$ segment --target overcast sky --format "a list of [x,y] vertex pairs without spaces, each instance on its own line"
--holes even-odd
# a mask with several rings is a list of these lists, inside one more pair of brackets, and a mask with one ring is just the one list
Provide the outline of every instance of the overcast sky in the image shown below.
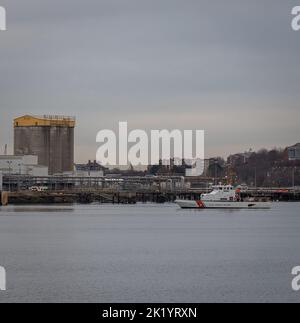
[[264,147],[287,146],[300,141],[300,33],[291,29],[291,11],[300,1],[277,0],[43,0],[0,0],[0,4],[7,9],[7,32],[0,32],[0,155],[6,142],[12,152],[13,138],[12,121],[14,117],[25,114],[56,114],[73,115],[77,116],[76,139],[76,162],[95,158],[97,146],[95,139],[97,131],[106,128],[116,129],[118,121],[128,121],[130,128],[155,129],[204,129],[206,133],[206,157]]

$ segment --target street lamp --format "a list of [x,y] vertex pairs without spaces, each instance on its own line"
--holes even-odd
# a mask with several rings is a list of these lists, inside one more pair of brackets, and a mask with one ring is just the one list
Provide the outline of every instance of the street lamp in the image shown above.
[[218,161],[216,159],[214,162],[214,167],[215,175],[214,173],[215,179],[215,183],[213,184],[217,185],[218,184],[217,181],[217,165]]
[[292,169],[292,184],[294,195],[295,197],[295,173],[296,167],[295,165]]
[[10,183],[11,169],[12,161],[7,161],[7,162],[9,166],[9,191],[11,191],[11,183]]
[[21,169],[21,164],[20,163],[18,164],[19,170],[19,174],[17,182],[17,190],[20,191],[20,182],[21,172],[22,174]]

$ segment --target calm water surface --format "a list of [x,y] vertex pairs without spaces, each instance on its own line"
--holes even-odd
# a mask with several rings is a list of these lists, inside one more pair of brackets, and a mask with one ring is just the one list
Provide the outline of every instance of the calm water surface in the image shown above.
[[0,207],[0,265],[5,267],[7,272],[7,292],[0,291],[0,302],[233,302],[279,302],[283,301],[300,302],[300,293],[291,290],[291,268],[300,264],[300,203],[276,203],[271,211],[247,210],[180,210],[174,205],[156,205],[150,204],[127,206],[106,205],[44,206],[19,206]]

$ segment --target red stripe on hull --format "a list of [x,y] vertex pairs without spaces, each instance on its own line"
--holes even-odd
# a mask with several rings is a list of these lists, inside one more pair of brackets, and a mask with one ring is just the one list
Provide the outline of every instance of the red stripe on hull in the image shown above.
[[199,208],[205,208],[205,207],[204,203],[200,200],[196,200],[196,202]]

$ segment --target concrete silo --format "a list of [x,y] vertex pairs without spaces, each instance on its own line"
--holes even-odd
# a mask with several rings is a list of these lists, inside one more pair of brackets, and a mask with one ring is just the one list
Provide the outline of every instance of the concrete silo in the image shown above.
[[73,171],[74,163],[74,139],[75,117],[56,116],[41,116],[43,117],[27,115],[14,119],[14,155],[38,155],[38,165],[48,166],[50,174],[60,173],[68,171]]

